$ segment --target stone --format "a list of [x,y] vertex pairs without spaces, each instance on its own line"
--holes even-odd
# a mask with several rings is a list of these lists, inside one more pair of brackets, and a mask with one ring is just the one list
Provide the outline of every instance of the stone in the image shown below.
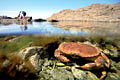
[[64,67],[66,65],[63,63],[56,63],[56,66],[60,67]]
[[72,72],[74,76],[77,80],[99,80],[96,75],[95,75],[89,71],[85,71],[78,69],[77,69],[74,67],[72,67]]
[[119,56],[119,53],[117,48],[110,44],[109,44],[107,45],[106,46],[106,50],[104,52],[108,54],[106,55],[108,55],[112,58],[114,58]]
[[116,73],[120,71],[120,62],[116,63],[116,62],[111,60],[111,65],[110,69],[115,72],[116,72]]
[[[41,78],[44,80],[74,80],[74,78],[71,72],[67,70],[64,68],[56,68],[54,69],[44,69],[44,70],[40,72]],[[41,80],[41,79],[40,78],[40,80]]]
[[21,57],[22,59],[27,61],[28,59],[34,67],[38,67],[39,60],[40,56],[43,52],[43,47],[39,46],[35,46],[33,47],[28,47],[24,49],[21,50],[17,55]]
[[45,22],[47,20],[43,19],[39,18],[40,19],[34,19],[35,22]]
[[120,80],[120,75],[119,75],[115,73],[111,73],[109,72],[105,80]]

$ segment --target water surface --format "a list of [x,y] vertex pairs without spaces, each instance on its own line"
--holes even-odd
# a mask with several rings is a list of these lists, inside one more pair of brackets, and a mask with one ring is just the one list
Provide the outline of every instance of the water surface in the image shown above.
[[68,30],[64,30],[58,27],[56,27],[48,22],[33,22],[32,24],[22,25],[15,24],[5,25],[0,25],[0,35],[20,35],[33,34],[37,34],[44,35],[42,34],[47,35],[62,35],[60,34],[65,35],[77,35],[82,34],[86,34],[88,33],[80,30],[78,31]]
[[29,35],[33,34],[44,35],[84,35],[93,34],[97,35],[95,34],[100,35],[119,35],[120,33],[120,23],[118,22],[111,23],[109,22],[87,22],[71,21],[64,21],[60,22],[53,23],[47,22],[32,22],[32,24],[22,25],[17,24],[13,23],[15,24],[4,25],[0,25],[0,35]]

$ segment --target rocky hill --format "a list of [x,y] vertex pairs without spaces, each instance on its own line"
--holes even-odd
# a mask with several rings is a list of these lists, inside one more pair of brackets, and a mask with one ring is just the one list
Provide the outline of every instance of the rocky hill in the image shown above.
[[49,16],[48,20],[73,20],[88,21],[120,21],[120,1],[119,3],[113,4],[93,4],[87,7],[79,8],[74,10],[68,9],[66,9],[54,14],[50,17]]

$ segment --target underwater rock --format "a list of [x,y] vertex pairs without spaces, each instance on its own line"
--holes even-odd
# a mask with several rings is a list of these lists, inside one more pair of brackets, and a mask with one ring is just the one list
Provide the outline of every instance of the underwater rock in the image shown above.
[[119,56],[119,53],[117,48],[110,44],[107,44],[104,50],[103,51],[104,53],[112,58],[115,58]]
[[120,75],[119,75],[115,73],[110,73],[110,71],[107,75],[107,76],[105,80],[120,80]]
[[63,63],[56,63],[56,66],[60,67],[64,67],[66,65]]
[[32,63],[22,60],[20,57],[16,56],[11,55],[13,56],[7,56],[10,54],[4,55],[0,54],[0,80],[36,80],[37,79],[37,75],[35,74],[35,70],[33,66],[30,64]]
[[58,68],[52,69],[48,68],[47,70],[47,68],[45,69],[44,70],[40,72],[41,79],[39,80],[74,80],[74,78],[71,72],[67,70],[64,68]]
[[39,46],[40,47],[34,46],[36,47],[28,47],[20,51],[18,55],[19,56],[23,59],[25,60],[29,60],[34,67],[38,67],[38,61],[40,57],[40,56],[43,52],[43,47]]
[[120,62],[117,63],[117,62],[111,60],[111,65],[110,69],[114,72],[118,73],[120,70]]
[[77,69],[74,67],[72,67],[72,72],[74,76],[77,80],[99,80],[96,75],[95,75],[89,71],[85,71],[78,69]]
[[16,39],[16,36],[8,36],[4,38],[4,41],[11,41]]

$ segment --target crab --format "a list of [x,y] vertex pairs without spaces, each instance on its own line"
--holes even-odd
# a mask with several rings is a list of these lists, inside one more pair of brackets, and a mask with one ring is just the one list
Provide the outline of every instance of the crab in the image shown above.
[[64,42],[62,43],[61,43],[57,49],[55,51],[54,56],[58,59],[63,62],[70,62],[70,58],[69,60],[66,56],[71,56],[73,58],[79,58],[77,57],[82,58],[84,58],[84,60],[94,61],[90,63],[90,62],[80,66],[79,67],[83,69],[90,70],[95,69],[104,68],[102,72],[102,74],[100,78],[100,80],[101,80],[106,77],[107,74],[104,67],[106,61],[107,63],[106,67],[108,67],[109,69],[110,65],[110,61],[107,56],[103,53],[102,52],[99,48],[92,45],[85,44],[80,42]]

